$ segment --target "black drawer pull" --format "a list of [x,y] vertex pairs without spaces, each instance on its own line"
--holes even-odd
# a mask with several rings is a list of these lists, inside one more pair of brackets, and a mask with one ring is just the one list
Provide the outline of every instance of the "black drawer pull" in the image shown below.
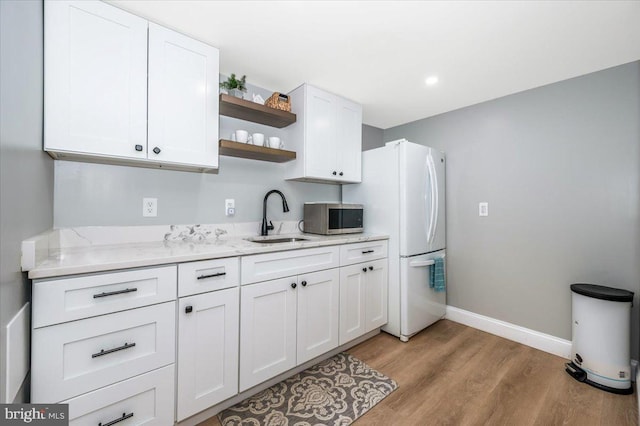
[[219,272],[221,273],[217,273],[206,275],[202,275],[197,277],[198,280],[210,278],[215,277],[222,276],[226,275],[226,272]]
[[128,293],[137,291],[137,288],[127,288],[127,289],[109,292],[104,292],[99,294],[95,294],[94,293],[93,298],[99,298],[111,296],[115,295]]
[[100,423],[99,424],[98,426],[111,426],[125,420],[134,416],[134,414],[133,412],[128,414],[124,413],[123,413],[122,417],[120,417],[116,419],[104,424]]
[[371,272],[374,268],[373,266],[369,266],[368,268]]
[[367,251],[362,251],[362,254],[367,254],[372,253],[375,251],[373,250],[365,250]]
[[362,269],[363,272],[367,272],[367,268],[365,267],[363,268]]
[[131,348],[136,346],[136,343],[130,343],[132,344],[125,343],[123,346],[107,350],[102,349],[100,352],[92,354],[92,358],[94,358],[102,356],[119,351]]

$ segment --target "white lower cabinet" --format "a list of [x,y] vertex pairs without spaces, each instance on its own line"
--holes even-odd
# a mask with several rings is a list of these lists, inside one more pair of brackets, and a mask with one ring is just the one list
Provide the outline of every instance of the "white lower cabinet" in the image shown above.
[[300,275],[298,280],[299,284],[297,295],[297,365],[301,364],[314,358],[338,346],[339,340],[339,269],[332,269],[308,274]]
[[241,287],[240,354],[240,392],[296,366],[296,289],[298,284],[296,277],[289,277]]
[[180,298],[178,314],[178,355],[177,420],[181,421],[238,393],[238,340],[239,318],[239,288],[235,287],[193,296]]
[[174,424],[174,365],[170,365],[141,375],[62,402],[69,405],[69,425],[76,426],[89,426],[114,424],[117,422],[123,425],[135,425],[164,426]]
[[378,260],[340,267],[340,336],[339,343],[344,344],[386,323],[388,315],[387,306],[388,284],[388,275],[387,258]]
[[330,269],[301,275],[268,281],[242,287],[241,306],[240,379],[240,391],[243,391],[324,353],[338,346],[339,333],[338,322],[339,290],[339,269]]
[[[184,420],[278,375],[316,358],[387,323],[387,241],[360,243],[182,263],[175,265],[34,281],[34,325],[32,330],[31,403],[68,403],[71,425],[122,424],[170,425]],[[46,304],[47,298],[60,302],[53,308]]]

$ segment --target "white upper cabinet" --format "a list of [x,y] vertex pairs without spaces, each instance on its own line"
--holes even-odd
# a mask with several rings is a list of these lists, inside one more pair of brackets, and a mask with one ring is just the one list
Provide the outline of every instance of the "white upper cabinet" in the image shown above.
[[100,1],[45,1],[45,149],[54,158],[203,171],[218,169],[218,83],[219,55],[217,49],[152,23]]
[[317,182],[352,183],[361,182],[362,117],[362,107],[354,102],[306,84],[290,92],[293,113],[297,114],[297,120],[290,128],[290,143],[298,154],[298,159],[291,163],[291,171],[288,179]]
[[[147,70],[147,21],[104,3],[96,1],[46,1],[45,6],[45,118],[44,140],[46,150],[137,158],[146,158]],[[144,150],[136,152],[136,145],[144,146]]]
[[218,81],[219,55],[217,49],[163,27],[149,23],[149,102],[148,110],[149,122],[148,137],[149,157],[166,162],[189,164],[218,168]]

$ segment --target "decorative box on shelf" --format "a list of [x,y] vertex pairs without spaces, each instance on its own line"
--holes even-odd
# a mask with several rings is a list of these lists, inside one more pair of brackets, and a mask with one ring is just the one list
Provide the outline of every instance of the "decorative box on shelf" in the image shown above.
[[288,112],[292,111],[291,110],[291,101],[288,95],[283,94],[275,92],[266,100],[265,105],[271,108]]

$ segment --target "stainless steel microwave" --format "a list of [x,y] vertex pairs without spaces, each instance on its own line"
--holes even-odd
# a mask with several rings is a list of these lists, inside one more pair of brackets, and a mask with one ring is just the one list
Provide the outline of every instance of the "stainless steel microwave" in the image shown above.
[[304,232],[317,234],[328,235],[354,233],[363,232],[363,205],[359,204],[319,203],[304,203],[304,219],[303,228]]

